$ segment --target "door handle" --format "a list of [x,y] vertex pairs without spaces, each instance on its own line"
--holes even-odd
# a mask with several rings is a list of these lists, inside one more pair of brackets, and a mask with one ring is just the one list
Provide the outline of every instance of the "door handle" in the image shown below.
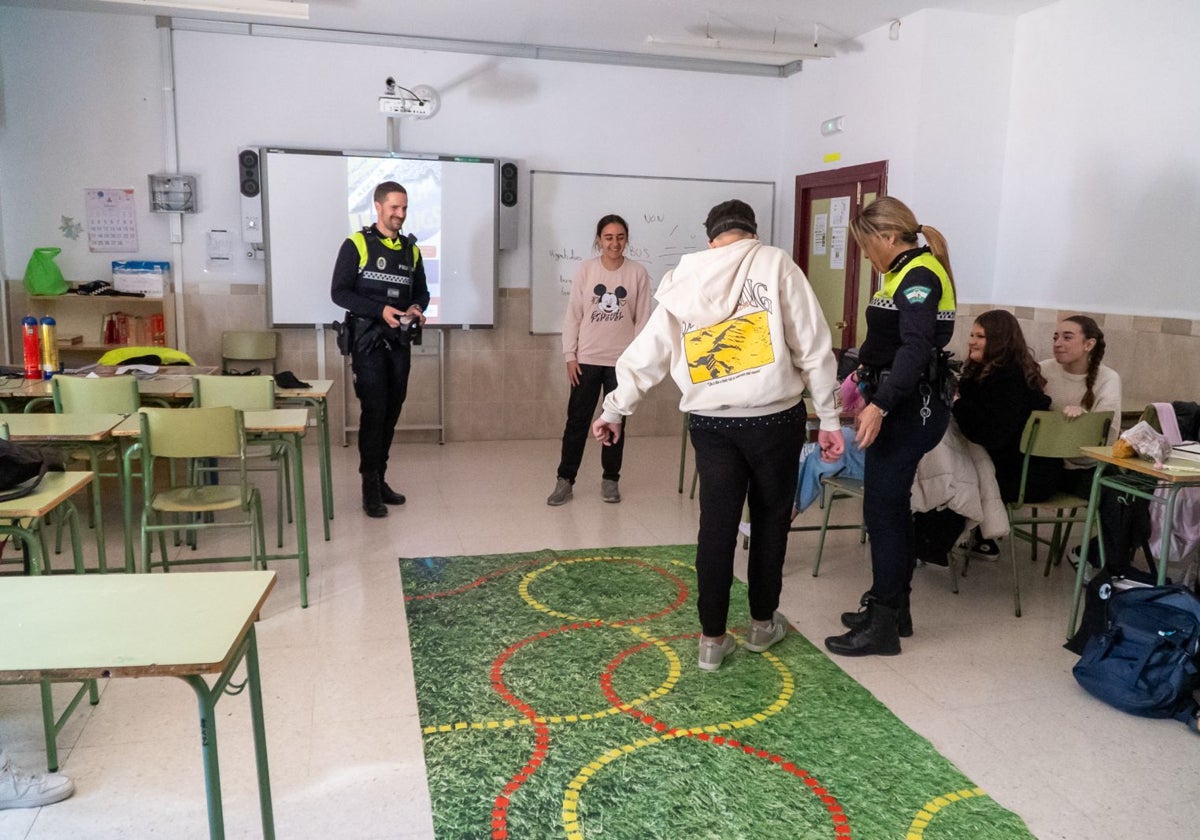
[[834,324],[835,329],[843,330],[848,327],[848,322],[843,320],[844,321],[839,321]]

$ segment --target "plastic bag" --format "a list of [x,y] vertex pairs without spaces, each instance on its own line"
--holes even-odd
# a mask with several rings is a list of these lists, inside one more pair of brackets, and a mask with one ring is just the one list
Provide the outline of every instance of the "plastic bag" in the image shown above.
[[1156,465],[1165,462],[1171,451],[1171,447],[1165,436],[1157,432],[1146,421],[1142,421],[1121,434],[1120,438],[1130,444],[1135,452],[1144,458],[1154,461]]
[[60,269],[54,261],[54,257],[61,253],[61,249],[56,247],[40,247],[35,248],[26,268],[24,283],[27,292],[32,295],[42,295],[47,296],[64,294],[70,289]]

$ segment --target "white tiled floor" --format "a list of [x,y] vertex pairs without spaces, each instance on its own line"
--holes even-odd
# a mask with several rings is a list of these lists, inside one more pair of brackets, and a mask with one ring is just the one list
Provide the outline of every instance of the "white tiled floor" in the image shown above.
[[[258,628],[278,837],[414,840],[433,836],[413,690],[397,556],[493,553],[539,549],[694,542],[698,506],[677,491],[678,438],[633,438],[627,449],[620,505],[600,502],[598,457],[590,447],[573,501],[558,509],[543,504],[554,483],[558,441],[396,445],[389,480],[409,496],[408,504],[380,522],[360,513],[354,451],[334,448],[337,511],[331,543],[322,541],[318,516],[315,450],[307,448],[312,545],[309,609],[300,610],[295,567],[284,565]],[[1042,840],[1116,840],[1195,837],[1200,818],[1200,799],[1193,794],[1199,741],[1177,722],[1140,720],[1109,709],[1085,695],[1070,677],[1074,657],[1061,648],[1071,578],[1062,568],[1046,579],[1022,562],[1024,618],[1012,616],[1008,563],[974,563],[959,595],[951,594],[946,573],[918,568],[912,601],[916,631],[901,656],[837,662],[1004,805],[1019,813]],[[193,695],[182,681],[112,680],[103,686],[100,705],[79,710],[60,737],[62,768],[78,783],[74,798],[44,809],[0,812],[0,839],[206,838],[203,784]],[[820,578],[810,576],[815,533],[792,535],[782,609],[814,643],[839,630],[837,613],[853,607],[868,581],[868,568],[854,531],[831,532]],[[260,837],[248,711],[244,697],[228,697],[218,707],[227,837]],[[0,686],[0,742],[29,769],[45,766],[36,688]],[[120,556],[117,539],[110,534],[110,557]],[[560,836],[548,822],[546,838]]]

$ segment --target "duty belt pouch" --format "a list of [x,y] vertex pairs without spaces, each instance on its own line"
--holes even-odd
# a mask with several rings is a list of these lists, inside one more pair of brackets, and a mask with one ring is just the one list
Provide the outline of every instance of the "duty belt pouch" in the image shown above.
[[331,323],[331,327],[336,333],[336,343],[340,354],[344,356],[350,355],[353,345],[353,330],[352,325],[353,321],[353,317],[349,312],[345,312],[345,321],[341,322],[335,321]]

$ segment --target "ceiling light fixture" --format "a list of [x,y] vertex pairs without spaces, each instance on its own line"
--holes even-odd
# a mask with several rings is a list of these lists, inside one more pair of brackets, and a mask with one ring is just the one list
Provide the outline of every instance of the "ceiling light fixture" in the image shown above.
[[760,60],[791,60],[833,58],[836,52],[830,47],[801,45],[789,46],[778,42],[767,44],[708,37],[694,38],[648,35],[644,41],[648,46],[664,48],[665,52],[679,51],[715,58],[720,57],[732,59]]
[[292,2],[292,0],[97,0],[101,2],[130,6],[162,7],[203,12],[215,12],[253,16],[309,20],[309,4],[305,2]]

